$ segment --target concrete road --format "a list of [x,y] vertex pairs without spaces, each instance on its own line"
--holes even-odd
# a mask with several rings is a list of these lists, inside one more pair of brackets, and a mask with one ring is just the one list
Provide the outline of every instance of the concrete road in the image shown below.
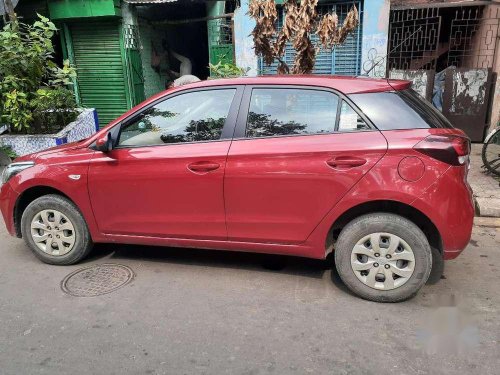
[[349,294],[326,262],[291,258],[279,258],[287,264],[280,270],[268,270],[272,258],[259,255],[180,249],[114,246],[99,246],[85,264],[116,263],[130,266],[137,275],[131,283],[112,293],[97,297],[74,297],[61,292],[60,283],[66,275],[82,266],[57,267],[40,263],[20,240],[8,237],[0,221],[0,374],[345,374],[497,374],[500,367],[500,230],[476,227],[471,244],[458,260],[447,262],[443,278],[436,285],[426,285],[416,299],[398,304],[380,304],[364,301]]

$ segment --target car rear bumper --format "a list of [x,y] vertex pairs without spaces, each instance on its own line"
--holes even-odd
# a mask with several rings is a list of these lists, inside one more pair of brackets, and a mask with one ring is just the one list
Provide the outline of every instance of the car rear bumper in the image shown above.
[[8,183],[1,186],[0,191],[0,208],[8,233],[13,236],[16,236],[16,233],[14,219],[14,210],[15,204],[17,200],[18,195],[11,187],[9,183]]
[[426,191],[423,195],[412,203],[412,206],[427,214],[427,215],[437,228],[441,237],[444,259],[454,259],[466,248],[469,243],[471,237],[474,215],[474,207],[472,191],[466,180],[466,174],[465,167],[451,167],[432,185]]

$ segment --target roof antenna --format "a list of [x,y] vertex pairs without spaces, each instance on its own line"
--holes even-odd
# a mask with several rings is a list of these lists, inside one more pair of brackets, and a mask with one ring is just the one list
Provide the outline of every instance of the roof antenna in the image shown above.
[[[382,58],[373,65],[364,75],[368,76],[371,71],[383,61],[393,52],[403,44],[414,35],[420,31],[421,31],[422,27],[421,25],[419,28],[406,38],[400,43],[396,46],[390,51]],[[387,79],[388,81],[388,77],[384,77]]]

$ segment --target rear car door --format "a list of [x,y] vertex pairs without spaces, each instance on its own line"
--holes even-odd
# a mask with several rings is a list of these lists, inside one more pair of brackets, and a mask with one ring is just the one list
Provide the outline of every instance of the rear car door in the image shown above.
[[228,238],[235,241],[294,244],[304,242],[315,227],[334,205],[377,163],[387,150],[387,142],[380,132],[369,125],[368,121],[345,96],[331,90],[311,87],[269,86],[246,86],[234,137],[228,156],[224,184]]
[[177,92],[147,107],[123,122],[115,149],[107,153],[96,152],[90,164],[89,177],[89,192],[94,213],[101,232],[114,235],[212,239],[223,240],[227,239],[223,194],[223,179],[228,152],[243,88],[222,86]]

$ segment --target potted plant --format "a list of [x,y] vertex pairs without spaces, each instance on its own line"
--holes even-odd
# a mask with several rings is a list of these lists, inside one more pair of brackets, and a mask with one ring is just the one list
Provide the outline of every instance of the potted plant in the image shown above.
[[54,51],[52,40],[57,30],[56,26],[46,17],[38,15],[38,20],[31,24],[22,23],[16,18],[12,18],[5,25],[0,33],[0,146],[9,147],[16,155],[22,155],[71,141],[75,141],[88,137],[97,130],[97,120],[94,109],[78,109],[71,86],[76,78],[76,70],[65,60],[61,68],[53,61]]

